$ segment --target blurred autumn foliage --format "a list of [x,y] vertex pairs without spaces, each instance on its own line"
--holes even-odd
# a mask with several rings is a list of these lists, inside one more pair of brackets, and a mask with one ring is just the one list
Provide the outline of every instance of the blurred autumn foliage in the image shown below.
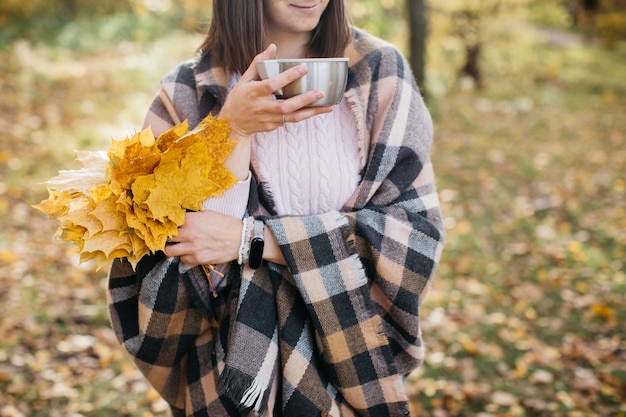
[[[559,1],[545,1],[480,18],[482,89],[477,91],[459,72],[465,58],[465,43],[444,13],[431,13],[427,74],[428,103],[435,121],[435,141],[432,152],[448,237],[439,272],[421,309],[426,351],[425,364],[407,378],[414,415],[428,417],[583,417],[626,416],[626,176],[626,44],[622,35],[608,45],[599,34],[572,27],[569,12]],[[76,149],[106,150],[112,137],[121,139],[138,129],[161,76],[180,60],[191,56],[201,37],[193,31],[206,18],[198,0],[197,23],[183,24],[177,7],[192,7],[193,2],[144,1],[122,2],[114,14],[81,11],[61,23],[48,20],[65,2],[5,0],[0,8],[0,91],[0,403],[0,417],[112,416],[168,416],[167,408],[120,349],[110,328],[105,296],[106,274],[89,264],[78,267],[75,248],[53,238],[56,225],[31,207],[47,196],[44,183],[60,169],[72,168]],[[384,11],[368,20],[365,12],[373,0],[351,1],[356,22],[406,48],[406,27],[384,24],[380,16],[401,16],[401,1],[374,2]],[[5,8],[11,5],[25,12],[39,6],[36,18],[6,20]],[[103,8],[118,1],[75,1]],[[44,27],[56,28],[45,35]]]

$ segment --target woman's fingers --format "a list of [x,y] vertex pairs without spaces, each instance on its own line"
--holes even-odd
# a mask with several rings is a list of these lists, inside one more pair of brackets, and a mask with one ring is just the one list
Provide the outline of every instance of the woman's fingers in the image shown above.
[[270,94],[281,89],[287,85],[301,78],[307,73],[307,68],[303,65],[299,65],[281,72],[275,76],[262,81],[260,84],[265,88],[264,94]]
[[324,96],[323,92],[319,90],[311,90],[287,99],[277,100],[281,108],[285,113],[290,113],[301,110],[305,113],[309,113],[313,115],[320,112],[315,111],[321,109],[318,107],[306,107],[323,98]]
[[236,258],[236,252],[240,240],[241,220],[215,211],[200,211],[198,212],[190,212],[185,215],[185,223],[178,228],[178,235],[171,238],[170,243],[165,246],[165,254],[170,257],[177,256],[184,256],[189,260],[195,260],[201,263],[221,263],[228,262]]
[[180,255],[186,253],[185,246],[183,243],[175,242],[170,242],[172,243],[167,243],[164,250],[165,254],[169,257],[179,256]]
[[[314,106],[312,107],[299,107],[298,110],[291,112],[286,112],[284,121],[287,123],[292,123],[301,121],[315,116],[320,114],[332,112],[334,107],[330,106]],[[317,100],[314,100],[306,104],[310,104]]]
[[[263,81],[259,84],[259,96],[268,96],[281,89],[287,85],[301,78],[308,72],[304,65],[299,65],[281,72],[275,76]],[[275,44],[270,44],[267,49],[256,56],[251,64],[242,76],[241,81],[246,82],[259,80],[259,73],[256,65],[256,61],[264,59],[273,59],[276,55],[276,48]],[[305,101],[310,97],[304,97]],[[322,97],[317,97],[314,101],[318,99]],[[307,102],[304,106],[311,103]]]

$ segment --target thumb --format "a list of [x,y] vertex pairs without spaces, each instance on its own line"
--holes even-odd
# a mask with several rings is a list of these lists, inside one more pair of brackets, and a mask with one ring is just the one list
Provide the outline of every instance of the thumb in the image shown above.
[[245,72],[242,76],[242,79],[250,80],[259,79],[258,71],[256,65],[256,61],[261,60],[274,59],[276,55],[277,49],[276,45],[272,42],[265,50],[260,53],[256,55],[253,61]]
[[275,58],[277,50],[277,46],[273,43],[271,43],[266,49],[255,57],[255,61],[261,59],[271,59]]

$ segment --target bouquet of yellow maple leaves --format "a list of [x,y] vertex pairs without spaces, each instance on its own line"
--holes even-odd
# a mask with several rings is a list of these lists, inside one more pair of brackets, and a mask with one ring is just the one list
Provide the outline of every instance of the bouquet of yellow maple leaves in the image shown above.
[[134,268],[143,256],[164,249],[167,239],[178,234],[178,227],[184,224],[186,211],[201,211],[203,202],[210,197],[218,196],[237,182],[236,177],[222,165],[236,143],[230,136],[229,122],[208,116],[191,132],[186,120],[155,138],[149,127],[123,140],[113,140],[109,153],[80,151],[77,158],[83,166],[79,169],[59,171],[59,175],[48,181],[48,198],[34,207],[58,222],[57,235],[61,240],[74,243],[79,250],[81,263],[91,259],[101,268],[116,258],[126,257]]

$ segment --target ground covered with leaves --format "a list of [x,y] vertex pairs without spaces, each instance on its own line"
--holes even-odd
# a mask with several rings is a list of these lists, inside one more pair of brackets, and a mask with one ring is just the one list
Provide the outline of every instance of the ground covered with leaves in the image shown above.
[[[427,348],[425,364],[407,379],[415,415],[436,417],[557,416],[577,417],[626,416],[626,353],[625,310],[626,200],[626,45],[607,50],[590,42],[559,42],[539,31],[520,39],[515,27],[507,26],[485,52],[485,88],[478,92],[464,85],[445,81],[447,43],[441,43],[439,61],[434,58],[430,78],[435,81],[429,103],[435,122],[436,136],[433,155],[448,236],[440,269],[423,308],[422,321]],[[107,150],[112,138],[121,139],[140,128],[143,115],[157,87],[157,80],[183,57],[190,56],[200,38],[189,34],[176,33],[149,42],[144,40],[82,50],[17,42],[0,49],[0,374],[0,417],[77,416],[168,416],[167,407],[150,388],[119,347],[109,325],[105,295],[106,273],[89,265],[77,266],[77,255],[73,247],[53,239],[56,225],[30,206],[47,197],[45,182],[60,169],[73,168],[74,149]]]

